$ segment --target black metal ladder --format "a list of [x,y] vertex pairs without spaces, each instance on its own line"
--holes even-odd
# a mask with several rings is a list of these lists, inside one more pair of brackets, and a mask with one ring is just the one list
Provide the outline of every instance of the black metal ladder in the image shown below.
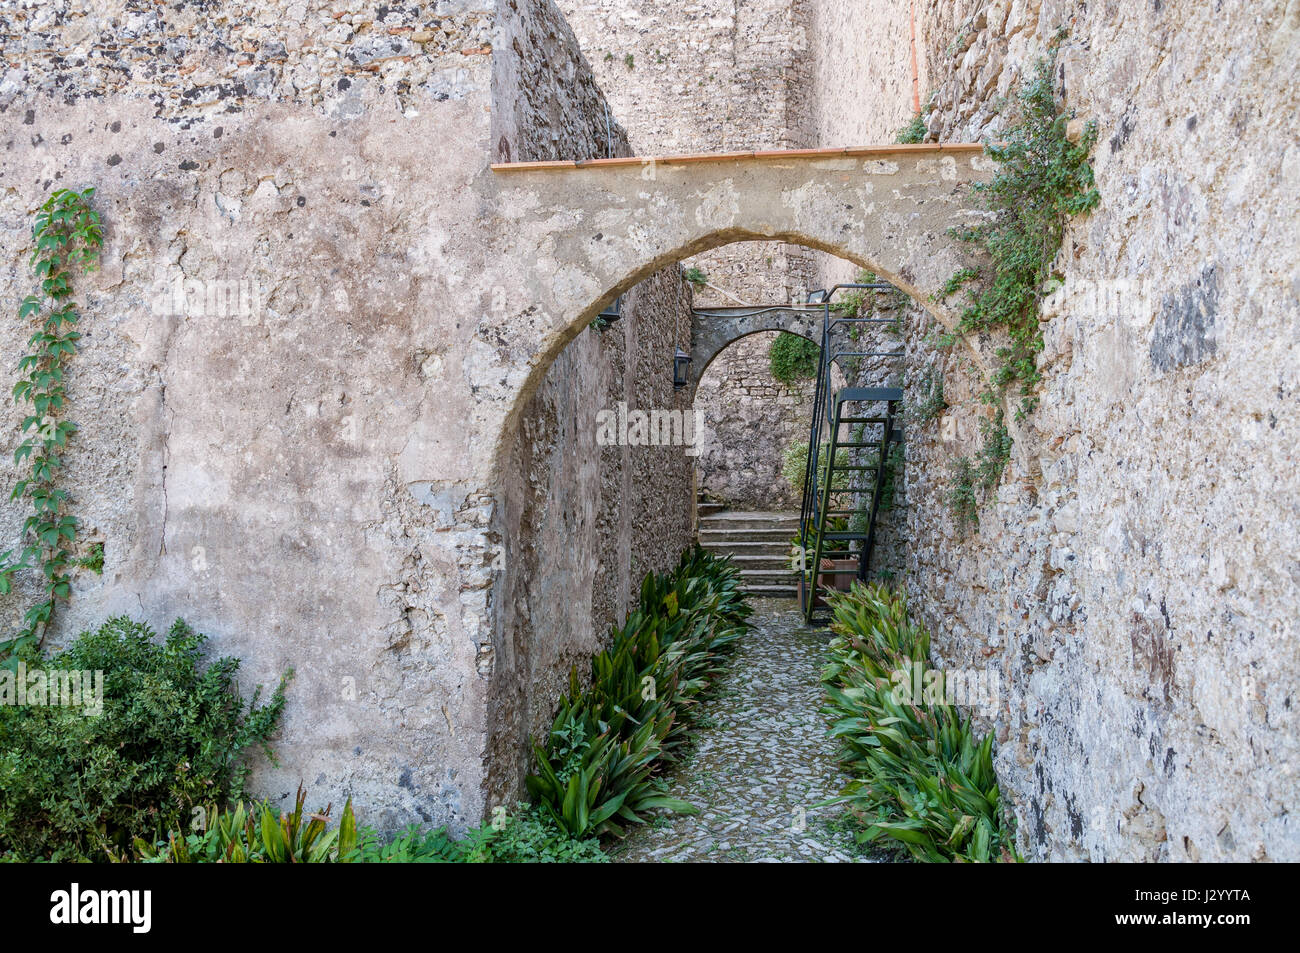
[[[816,385],[800,520],[799,572],[801,608],[808,623],[816,622],[828,609],[818,595],[819,581],[849,575],[866,580],[876,539],[880,502],[888,471],[890,450],[902,442],[899,408],[904,392],[896,387],[846,387],[833,392],[830,373],[838,360],[848,357],[899,357],[902,352],[834,351],[835,332],[841,325],[893,323],[891,319],[832,317],[830,298],[840,288],[892,289],[889,284],[839,285],[825,296],[821,359]],[[830,560],[830,567],[822,568],[823,560]]]

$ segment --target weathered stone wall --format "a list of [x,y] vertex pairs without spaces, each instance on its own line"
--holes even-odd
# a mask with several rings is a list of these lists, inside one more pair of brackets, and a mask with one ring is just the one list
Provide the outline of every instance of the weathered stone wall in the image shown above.
[[[70,417],[80,424],[63,472],[85,540],[105,543],[104,575],[81,571],[48,639],[54,645],[111,614],[128,614],[164,628],[180,615],[212,637],[214,651],[243,658],[242,684],[272,684],[290,666],[297,670],[276,748],[280,766],[260,765],[254,783],[263,794],[289,797],[301,780],[322,803],[352,796],[366,820],[386,828],[417,820],[461,824],[480,815],[486,684],[476,675],[492,554],[483,533],[492,515],[490,485],[467,467],[455,428],[434,421],[469,419],[470,392],[449,385],[474,330],[466,304],[481,297],[491,242],[472,228],[485,195],[481,181],[488,156],[490,3],[448,2],[413,10],[335,10],[292,3],[161,6],[58,3],[0,11],[8,67],[0,86],[4,147],[0,161],[0,298],[11,308],[35,286],[27,261],[32,213],[52,188],[93,186],[107,232],[101,271],[78,282],[85,338],[70,370]],[[212,310],[204,291],[225,282],[247,283],[249,307]],[[11,320],[2,338],[4,367],[14,368],[29,331]],[[0,507],[6,547],[19,538],[23,508]],[[6,626],[33,597],[28,579],[4,604]],[[22,409],[4,410],[11,445]],[[176,279],[191,282],[189,298],[172,296]],[[5,454],[6,486],[16,476]]]
[[787,384],[775,379],[770,372],[768,350],[780,332],[760,332],[743,338],[728,347],[705,372],[696,391],[695,406],[702,410],[711,432],[700,453],[698,487],[709,499],[727,502],[737,509],[778,510],[798,509],[800,502],[797,492],[782,475],[783,451],[795,441],[807,444],[810,421],[791,410],[811,405],[813,380]]
[[[533,388],[535,398],[503,433],[503,407],[519,406],[543,330],[506,246],[514,238],[496,215],[496,182],[486,165],[499,154],[588,157],[622,141],[561,18],[549,3],[451,0],[406,9],[223,4],[118,9],[72,2],[0,12],[8,65],[0,83],[4,149],[0,162],[0,290],[13,308],[36,284],[27,266],[32,213],[53,187],[93,185],[107,231],[101,272],[77,282],[85,338],[70,370],[71,417],[82,426],[68,451],[65,478],[86,544],[104,542],[104,575],[81,571],[47,641],[55,645],[115,612],[165,626],[180,615],[211,636],[214,651],[243,658],[246,686],[296,670],[273,764],[258,764],[253,786],[273,799],[290,796],[301,780],[322,803],[352,797],[364,821],[389,829],[415,820],[458,827],[482,817],[487,796],[514,790],[521,753],[490,745],[547,718],[557,677],[626,605],[639,575],[673,560],[689,535],[689,467],[680,449],[643,456],[596,448],[574,418],[620,395],[671,407],[671,353],[688,329],[687,293],[675,269],[629,293],[629,317],[602,335],[591,332]],[[538,501],[509,483],[501,449],[519,434]],[[12,322],[1,343],[5,365],[14,368],[29,331]],[[2,607],[10,626],[36,593],[26,576]],[[506,649],[524,635],[540,643],[523,676]],[[6,547],[19,539],[23,508],[0,507]],[[512,712],[511,680],[523,677],[523,707]],[[5,416],[11,438],[23,411],[12,407]],[[597,513],[576,535],[576,514]]]
[[[633,602],[645,572],[669,569],[689,542],[693,507],[691,462],[683,447],[598,446],[596,415],[624,404],[633,409],[683,409],[686,397],[672,385],[672,356],[677,347],[689,347],[691,291],[676,264],[635,287],[623,297],[623,318],[605,329],[583,331],[557,357],[523,413],[504,475],[503,574],[495,624],[501,633],[495,656],[488,786],[490,803],[507,805],[520,796],[530,757],[529,738],[543,738],[574,666],[586,678],[588,660]],[[500,161],[519,161],[631,154],[625,133],[613,117],[569,28],[556,6],[545,2],[504,17],[502,41],[513,55],[498,56],[493,137]]]
[[[1059,27],[1070,27],[1056,75],[1077,115],[1101,126],[1094,164],[1103,203],[1092,215],[1072,224],[1057,263],[1067,292],[1044,311],[1041,405],[1017,431],[1012,463],[981,511],[978,533],[962,532],[947,511],[950,462],[980,446],[978,393],[986,386],[966,351],[935,352],[920,321],[909,322],[908,400],[920,401],[916,385],[932,360],[942,373],[949,411],[908,431],[909,587],[915,607],[936,633],[935,651],[949,666],[996,669],[1002,680],[996,767],[1015,804],[1024,851],[1037,859],[1148,860],[1300,859],[1300,835],[1294,824],[1297,770],[1295,609],[1300,590],[1296,559],[1297,290],[1290,270],[1298,235],[1284,195],[1294,194],[1300,171],[1294,133],[1298,98],[1289,74],[1300,39],[1295,4],[1013,2],[917,3],[922,41],[922,96],[936,92],[930,133],[945,142],[997,134],[997,98],[1012,92]],[[906,89],[879,89],[885,103],[862,97],[864,108],[907,116]]]
[[[655,0],[558,0],[611,103],[611,112],[625,124],[635,154],[648,155],[796,147],[811,144],[813,114],[810,107],[808,0],[693,0],[667,8]],[[791,396],[750,352],[758,345],[751,341],[727,350],[709,367],[710,385],[702,389],[713,448],[700,457],[697,476],[701,487],[729,487],[728,501],[739,507],[762,507],[778,499],[768,478],[787,435],[809,425],[811,388],[802,401],[779,401],[775,408],[741,391],[729,391],[722,381],[752,381],[754,387]],[[747,242],[722,247],[685,260],[684,267],[698,267],[709,277],[709,285],[696,288],[695,303],[699,307],[760,303],[781,304],[802,296],[815,282],[813,251],[782,242]],[[720,469],[739,464],[748,477]]]

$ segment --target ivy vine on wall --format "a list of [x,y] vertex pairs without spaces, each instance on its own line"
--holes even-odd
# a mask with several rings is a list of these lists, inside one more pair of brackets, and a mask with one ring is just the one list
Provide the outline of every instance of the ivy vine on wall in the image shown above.
[[57,189],[39,209],[33,225],[34,248],[30,261],[40,282],[40,293],[27,296],[19,307],[19,320],[37,324],[18,366],[19,378],[12,390],[15,400],[31,409],[21,424],[22,439],[14,453],[15,464],[28,463],[29,473],[14,485],[10,499],[31,501],[31,513],[25,518],[21,546],[0,553],[0,595],[11,593],[17,572],[38,569],[43,577],[44,597],[23,613],[23,623],[17,634],[0,640],[0,653],[6,666],[13,665],[21,654],[38,649],[57,602],[70,596],[69,568],[80,563],[74,556],[78,522],[70,512],[68,492],[59,486],[57,477],[64,464],[63,454],[78,425],[65,418],[67,368],[79,341],[78,313],[72,301],[74,273],[96,270],[102,241],[102,222],[89,203],[95,189],[80,191]]

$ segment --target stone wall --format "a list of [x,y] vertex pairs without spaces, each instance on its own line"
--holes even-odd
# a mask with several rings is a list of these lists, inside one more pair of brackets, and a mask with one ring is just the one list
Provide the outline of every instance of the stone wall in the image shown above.
[[671,568],[689,543],[692,527],[692,460],[681,446],[600,446],[596,415],[625,403],[629,409],[686,409],[686,394],[672,385],[672,353],[689,342],[691,293],[675,265],[634,287],[623,299],[623,318],[601,331],[585,330],[562,352],[524,412],[506,474],[504,555],[507,565],[498,611],[503,634],[495,663],[499,686],[490,759],[489,801],[508,805],[519,796],[530,756],[529,737],[543,739],[574,667],[587,678],[590,657],[604,645],[610,626],[621,622],[636,599],[645,573]]
[[794,411],[810,406],[814,381],[800,381],[789,385],[775,379],[770,372],[768,350],[780,332],[762,332],[746,336],[730,346],[706,370],[696,391],[695,406],[703,411],[711,435],[700,452],[698,488],[708,499],[725,502],[737,509],[776,510],[798,510],[800,496],[782,475],[783,451],[795,441],[807,445],[810,420]]
[[[809,0],[692,0],[669,8],[654,0],[558,0],[612,105],[612,111],[625,125],[635,154],[648,155],[798,147],[811,144],[813,114],[810,105]],[[809,425],[811,388],[801,401],[779,400],[775,408],[740,391],[729,391],[723,381],[751,381],[754,387],[787,398],[794,393],[774,380],[751,351],[758,345],[752,341],[726,350],[709,368],[710,384],[704,389],[712,450],[701,455],[697,474],[701,487],[729,487],[728,501],[740,507],[764,506],[779,499],[780,485],[769,482],[784,439]],[[757,303],[782,304],[800,297],[816,282],[814,251],[782,242],[743,242],[688,258],[682,265],[702,269],[710,282],[696,289],[695,302],[699,308]],[[719,469],[738,464],[748,476]]]
[[[1093,160],[1102,206],[1071,226],[1057,264],[1067,291],[1044,309],[1041,405],[1017,430],[1013,460],[970,533],[955,525],[946,504],[950,462],[980,445],[978,393],[986,386],[969,351],[934,352],[920,321],[909,324],[909,400],[931,361],[942,372],[949,411],[908,431],[909,587],[915,608],[936,633],[935,651],[949,666],[997,669],[1004,689],[995,719],[998,773],[1014,801],[1023,849],[1031,858],[1063,860],[1297,860],[1300,840],[1295,824],[1297,770],[1295,612],[1300,586],[1296,565],[1297,288],[1286,263],[1295,261],[1296,223],[1279,196],[1293,194],[1300,179],[1300,156],[1293,137],[1298,96],[1289,75],[1300,33],[1295,4],[1015,2],[917,3],[925,52],[924,89],[936,93],[930,133],[942,141],[968,141],[998,130],[997,98],[1013,92],[1059,27],[1069,27],[1056,78],[1077,115],[1101,126]],[[897,113],[905,92],[884,90]]]
[[[101,272],[77,281],[84,339],[69,371],[70,415],[80,426],[63,471],[85,545],[104,543],[104,575],[81,569],[46,641],[55,646],[112,614],[127,614],[163,629],[180,615],[211,637],[214,652],[242,658],[244,687],[296,671],[275,749],[279,764],[256,763],[253,789],[278,801],[303,782],[320,802],[353,799],[362,820],[388,830],[414,821],[458,827],[478,821],[493,799],[515,792],[521,760],[518,737],[547,719],[558,677],[622,610],[645,569],[667,566],[687,540],[690,474],[683,453],[624,457],[621,448],[596,452],[575,419],[618,395],[671,406],[671,350],[685,340],[687,292],[674,269],[629,293],[629,317],[602,335],[583,331],[569,356],[536,350],[550,326],[576,317],[543,315],[519,294],[523,284],[488,163],[498,156],[603,155],[610,135],[622,140],[562,19],[545,0],[445,0],[413,7],[229,3],[119,9],[72,1],[0,12],[7,61],[0,85],[4,148],[0,156],[0,293],[14,307],[36,284],[27,264],[32,214],[52,188],[92,186],[107,230]],[[7,625],[35,598],[35,580],[21,573],[19,590],[2,603]],[[15,367],[29,330],[12,321],[0,344],[5,366]],[[20,538],[23,507],[0,507],[5,549]],[[526,636],[539,642],[526,668],[506,650]],[[516,486],[506,465],[517,441],[529,458]],[[3,418],[14,442],[22,410],[12,405]],[[535,608],[550,640],[522,621]]]
[[[296,670],[276,748],[279,765],[256,764],[255,788],[274,798],[290,797],[301,781],[321,803],[353,797],[364,819],[383,828],[419,821],[460,825],[480,816],[486,686],[477,673],[490,580],[491,484],[475,475],[457,429],[434,421],[472,419],[468,389],[452,386],[473,328],[492,242],[472,228],[486,194],[481,182],[489,152],[491,3],[445,2],[407,11],[373,6],[339,11],[296,3],[113,7],[69,2],[0,11],[7,65],[0,87],[4,146],[0,159],[0,298],[11,308],[35,286],[27,261],[33,212],[53,187],[93,187],[107,231],[100,272],[77,282],[84,339],[70,370],[70,417],[80,424],[63,473],[85,541],[104,542],[104,575],[80,571],[46,641],[54,646],[112,614],[130,614],[163,629],[180,615],[211,637],[214,652],[239,656],[245,688]],[[249,287],[248,307],[212,309],[205,291],[231,281]],[[29,330],[11,320],[0,342],[4,366],[14,368]],[[30,578],[2,605],[7,626],[33,598]],[[5,547],[19,539],[23,508],[0,507]],[[21,409],[11,404],[3,417],[12,443]],[[7,453],[0,468],[10,485],[16,474]]]

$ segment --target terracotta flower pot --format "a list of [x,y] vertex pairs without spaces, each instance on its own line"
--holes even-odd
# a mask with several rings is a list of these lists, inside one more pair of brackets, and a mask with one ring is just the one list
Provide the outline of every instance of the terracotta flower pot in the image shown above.
[[[834,573],[820,572],[818,578],[818,588],[829,588],[837,591],[848,592],[856,575],[849,572],[838,572]],[[836,560],[822,560],[821,569],[848,570],[856,570],[859,561],[855,559],[838,559]]]

